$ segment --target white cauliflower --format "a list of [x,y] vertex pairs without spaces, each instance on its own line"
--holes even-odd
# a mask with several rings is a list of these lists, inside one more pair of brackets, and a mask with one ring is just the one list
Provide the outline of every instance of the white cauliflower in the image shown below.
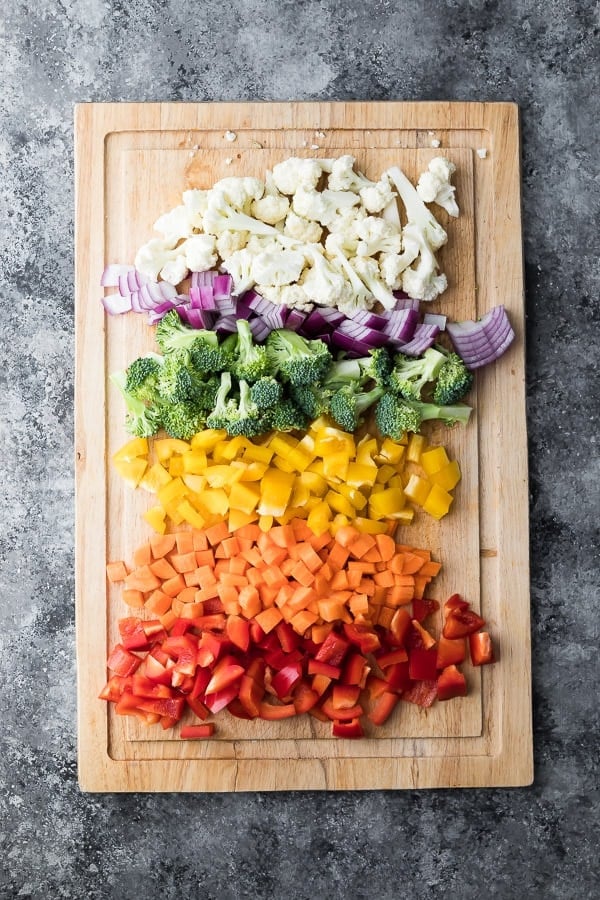
[[428,170],[420,175],[416,189],[419,196],[426,203],[435,203],[445,209],[448,214],[458,218],[459,210],[455,197],[455,187],[451,185],[450,179],[456,170],[456,165],[444,157],[436,157],[428,164]]
[[436,219],[418,194],[416,189],[399,167],[391,167],[384,173],[392,182],[396,188],[405,208],[408,224],[418,225],[430,246],[431,250],[435,251],[445,244],[447,240],[447,233]]
[[374,256],[380,253],[393,254],[400,253],[402,242],[401,231],[381,217],[369,216],[357,222],[354,230],[358,239],[356,251],[357,256]]
[[189,212],[191,221],[194,227],[199,230],[202,228],[202,217],[208,205],[208,197],[209,191],[198,189],[190,189],[182,193],[183,204]]
[[299,188],[294,195],[292,203],[293,210],[297,215],[310,220],[314,220],[325,226],[335,220],[341,210],[346,210],[360,204],[360,198],[351,191],[333,191],[326,189],[322,191],[317,191],[313,189]]
[[416,267],[409,267],[404,270],[402,277],[402,288],[410,297],[425,301],[432,301],[447,288],[447,280],[445,275],[439,272],[436,258],[423,231],[417,225],[408,223],[403,230],[403,239],[405,251],[413,252],[418,247],[418,261]]
[[180,205],[159,217],[154,224],[154,229],[161,234],[167,243],[174,244],[179,240],[191,236],[194,232],[194,227],[193,217],[188,207],[184,205]]
[[328,178],[328,187],[333,190],[342,191],[352,191],[358,193],[366,210],[371,213],[380,212],[390,203],[394,196],[388,180],[382,178],[379,182],[372,182],[362,174],[355,171],[354,167],[356,160],[352,155],[344,155],[332,161],[331,172]]
[[284,234],[302,243],[318,243],[321,239],[323,231],[318,222],[310,220],[300,216],[293,211],[290,211],[285,218],[284,229]]
[[275,304],[283,305],[303,311],[308,312],[313,309],[313,304],[300,284],[278,285],[256,285],[256,290],[266,299]]
[[185,255],[179,253],[167,262],[160,271],[160,275],[163,280],[175,286],[181,283],[187,277],[189,270]]
[[278,190],[283,194],[294,195],[299,188],[314,190],[317,186],[322,176],[324,169],[325,160],[309,159],[293,157],[275,165],[272,171],[273,180]]
[[251,214],[256,218],[271,225],[275,225],[285,219],[289,209],[289,200],[282,195],[276,195],[266,194],[261,198],[252,202]]
[[172,242],[168,242],[160,238],[153,238],[140,247],[135,257],[134,263],[137,270],[153,281],[157,281],[160,273],[164,266],[172,259],[174,246]]
[[240,177],[230,176],[222,179],[215,183],[209,192],[207,208],[211,205],[214,194],[222,194],[228,203],[239,211],[250,214],[252,202],[259,199],[263,196],[265,189],[265,182],[253,177]]
[[231,254],[227,261],[226,271],[232,276],[234,289],[233,293],[238,295],[252,288],[255,282],[252,272],[252,268],[255,257],[253,253],[245,247]]
[[340,271],[336,268],[316,249],[311,255],[311,265],[305,270],[300,283],[306,295],[320,305],[330,307],[339,307],[343,304],[350,301],[353,296],[352,286]]
[[280,286],[289,285],[298,281],[304,268],[305,262],[304,254],[300,252],[283,248],[272,247],[254,256],[251,270],[253,279],[256,284]]
[[357,256],[349,261],[352,267],[363,283],[368,289],[375,299],[383,305],[385,309],[393,309],[396,303],[396,299],[390,289],[381,277],[378,263],[374,258],[363,256]]
[[226,261],[236,251],[245,247],[248,242],[249,236],[248,232],[244,231],[232,232],[234,231],[222,231],[216,239],[216,246],[217,252],[221,260]]
[[[189,270],[193,272],[201,272],[206,271],[214,267],[217,262],[216,243],[214,236],[206,234],[198,234],[189,238],[176,249],[179,251],[183,251],[186,264]],[[176,284],[180,282],[172,282]]]

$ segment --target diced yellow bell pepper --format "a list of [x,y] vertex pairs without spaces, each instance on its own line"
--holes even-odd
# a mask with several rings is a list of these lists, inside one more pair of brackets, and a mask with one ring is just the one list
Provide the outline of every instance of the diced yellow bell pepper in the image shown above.
[[325,478],[330,482],[335,483],[346,480],[348,467],[350,459],[346,449],[342,448],[325,455],[323,459],[323,473]]
[[434,484],[427,498],[423,504],[423,510],[436,519],[440,519],[448,513],[453,500],[452,495],[436,484]]
[[137,487],[145,473],[148,465],[146,460],[140,456],[129,460],[113,460],[114,467],[121,477],[128,483],[134,487]]
[[427,480],[413,473],[404,489],[404,493],[408,499],[422,507],[427,498],[431,489],[431,483]]
[[237,436],[226,442],[223,445],[220,449],[220,461],[226,460],[231,461],[242,454],[250,445],[250,441],[246,438],[242,436]]
[[148,524],[159,534],[164,534],[166,530],[166,524],[165,520],[166,512],[162,506],[154,506],[147,510],[143,515],[143,517]]
[[202,475],[207,467],[207,454],[202,450],[191,450],[181,455],[182,464],[184,473]]
[[176,500],[178,501],[182,499],[188,494],[189,490],[180,478],[178,477],[173,479],[158,490],[157,495],[160,503],[165,507]]
[[245,483],[239,482],[232,485],[229,494],[230,515],[233,510],[238,510],[248,515],[254,512],[258,504],[260,497],[260,487],[254,483]]
[[161,463],[157,462],[150,466],[140,482],[140,486],[152,493],[156,493],[158,489],[170,481],[172,476],[170,474]]
[[208,453],[213,451],[217,444],[225,441],[227,434],[226,430],[206,429],[192,436],[190,443],[192,450],[203,450]]
[[379,450],[379,458],[384,462],[396,465],[403,459],[406,449],[404,445],[394,441],[386,436]]
[[257,521],[258,517],[257,513],[246,513],[238,509],[232,509],[229,510],[228,527],[230,532],[234,532],[245,525],[253,523]]
[[261,531],[266,532],[270,531],[273,526],[274,518],[270,515],[260,515],[259,517],[258,524]]
[[377,483],[387,484],[391,478],[395,475],[396,469],[391,465],[384,464],[380,465],[377,471],[376,479]]
[[315,457],[313,453],[306,452],[299,444],[297,447],[289,451],[286,458],[287,462],[291,464],[296,472],[302,472],[312,463]]
[[320,501],[310,512],[308,516],[307,523],[309,527],[315,534],[319,535],[324,533],[328,530],[331,519],[331,509],[327,503]]
[[220,464],[207,466],[203,473],[207,483],[212,488],[220,488],[229,487],[235,480],[239,480],[242,473],[228,465]]
[[376,519],[388,518],[389,519],[395,519],[404,507],[406,499],[402,490],[398,488],[390,488],[375,494],[371,494],[369,501],[369,518]]
[[359,531],[370,534],[384,534],[387,530],[387,523],[384,521],[377,521],[363,517],[356,517],[352,523]]
[[355,518],[356,510],[349,500],[341,494],[336,491],[330,490],[325,496],[324,500],[334,512],[343,514],[349,518]]
[[324,469],[323,460],[320,458],[316,459],[308,466],[306,471],[317,474],[322,477],[325,477],[324,473]]
[[171,520],[174,525],[179,525],[184,521],[183,517],[178,509],[178,504],[183,500],[175,500],[165,505],[165,509],[167,514]]
[[295,507],[304,507],[310,498],[310,490],[297,478],[291,498],[291,505]]
[[409,525],[412,523],[415,513],[413,507],[406,506],[405,508],[399,511],[395,518],[396,522],[401,525]]
[[135,438],[129,441],[113,454],[112,458],[113,462],[126,461],[130,461],[139,457],[148,456],[149,450],[149,443],[147,438]]
[[189,450],[190,446],[188,442],[174,438],[155,439],[153,446],[159,461],[163,463],[175,454],[182,454]]
[[450,461],[443,446],[439,446],[426,451],[421,454],[420,464],[428,476],[430,476],[448,465]]
[[268,468],[268,464],[260,461],[252,461],[246,465],[241,475],[239,480],[243,482],[250,482],[259,481],[264,475]]
[[197,496],[202,509],[213,515],[225,517],[229,511],[230,503],[226,492],[221,488],[213,488],[200,492]]
[[[274,466],[282,471],[289,473],[295,473],[295,467],[287,458],[282,456],[278,454],[275,454],[271,462],[271,465]],[[289,449],[287,452],[289,453]]]
[[346,516],[342,514],[337,514],[332,521],[330,527],[331,532],[334,536],[340,528],[347,526],[351,520]]
[[356,450],[356,454],[355,459],[358,464],[377,467],[374,457],[378,455],[379,449],[376,439],[367,436],[358,443]]
[[330,426],[330,420],[323,416],[313,420],[309,427],[309,434],[315,435]]
[[258,509],[259,516],[277,516],[283,515],[288,505],[295,482],[295,476],[282,470],[271,467],[265,473],[261,482],[261,497]]
[[455,460],[450,462],[444,467],[431,475],[430,478],[431,482],[438,485],[442,488],[447,491],[453,490],[461,479],[461,472],[458,462]]
[[244,451],[242,459],[246,462],[258,462],[267,465],[270,463],[275,451],[269,446],[250,444]]
[[377,475],[377,468],[375,465],[367,464],[351,461],[348,465],[345,482],[349,486],[358,489],[364,487],[371,487],[375,482]]
[[410,436],[407,447],[406,456],[407,461],[419,463],[421,455],[425,450],[427,445],[425,437],[420,434],[413,433]]
[[269,449],[273,450],[273,452],[285,458],[290,450],[295,448],[298,444],[298,440],[292,436],[285,433],[275,432],[269,442]]
[[328,484],[326,479],[321,475],[309,469],[298,474],[298,481],[313,495],[319,497],[324,497],[328,489]]
[[184,499],[177,506],[177,512],[181,515],[182,519],[195,528],[200,529],[204,528],[206,525],[206,520],[192,505],[189,501]]
[[405,484],[401,474],[394,474],[387,483],[387,487],[398,487],[404,490]]
[[340,484],[336,486],[336,490],[346,498],[347,498],[356,511],[362,511],[367,505],[367,497],[362,492],[346,483],[347,484]]
[[176,477],[180,476],[184,474],[183,460],[181,455],[174,455],[169,458],[168,463],[169,469],[169,473],[172,477]]
[[185,474],[181,477],[184,483],[192,492],[197,493],[206,489],[207,485],[206,479],[203,475]]

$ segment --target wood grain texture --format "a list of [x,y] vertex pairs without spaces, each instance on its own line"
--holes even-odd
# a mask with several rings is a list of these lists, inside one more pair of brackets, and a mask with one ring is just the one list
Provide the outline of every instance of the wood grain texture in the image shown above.
[[[532,781],[527,472],[524,377],[524,316],[520,196],[518,112],[514,105],[466,103],[87,104],[76,107],[76,452],[77,486],[76,609],[77,619],[79,774],[81,788],[90,791],[216,791],[402,788],[523,785]],[[476,424],[466,430],[431,431],[432,440],[443,439],[464,469],[452,514],[438,523],[423,516],[403,534],[405,540],[431,549],[444,564],[433,593],[440,600],[456,589],[483,611],[500,652],[500,663],[483,671],[466,668],[470,695],[425,711],[403,703],[383,729],[360,741],[333,740],[327,727],[309,717],[277,723],[247,722],[223,716],[215,740],[189,743],[114,715],[97,696],[106,678],[105,657],[126,607],[104,577],[107,558],[127,558],[149,532],[141,516],[151,500],[142,490],[132,491],[110,470],[109,457],[125,440],[122,403],[106,386],[107,375],[155,345],[143,316],[104,317],[98,280],[106,262],[131,262],[138,246],[149,238],[156,216],[177,204],[186,187],[208,187],[220,176],[246,174],[259,175],[292,152],[296,155],[355,155],[361,168],[372,176],[396,162],[414,179],[434,154],[442,152],[456,162],[460,219],[446,222],[451,238],[439,257],[450,284],[438,306],[454,318],[475,318],[500,302],[506,306],[518,337],[506,356],[477,376]],[[232,144],[223,138],[228,129],[238,136]],[[441,141],[441,150],[431,149],[433,136]],[[484,160],[475,151],[482,146],[489,152]]]

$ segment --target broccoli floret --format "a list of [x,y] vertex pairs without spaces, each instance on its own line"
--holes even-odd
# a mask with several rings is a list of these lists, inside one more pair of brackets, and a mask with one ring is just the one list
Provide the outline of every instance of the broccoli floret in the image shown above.
[[283,392],[283,387],[273,376],[263,376],[256,381],[250,388],[250,396],[253,402],[261,412],[273,407],[281,400]]
[[212,374],[217,374],[225,370],[229,370],[233,367],[234,357],[232,352],[223,344],[215,346],[200,338],[192,344],[189,351],[191,364],[195,371],[203,375]]
[[445,360],[437,376],[432,397],[434,403],[441,405],[451,405],[461,400],[472,387],[474,377],[472,372],[468,369],[460,356],[454,352],[449,352],[440,347],[439,349],[445,356]]
[[295,404],[307,415],[310,420],[314,420],[323,415],[327,415],[329,412],[332,391],[320,385],[309,385],[305,386],[290,386],[290,395]]
[[332,395],[330,405],[330,415],[341,428],[348,432],[354,432],[360,423],[364,412],[372,406],[383,394],[384,388],[378,385],[368,392],[362,392],[359,382],[354,385],[346,385]]
[[290,397],[284,397],[279,404],[266,414],[269,429],[284,432],[295,430],[305,430],[308,424],[308,419],[306,415]]
[[185,402],[191,400],[194,394],[194,384],[195,378],[190,366],[190,356],[187,349],[178,349],[173,351],[165,358],[158,377],[158,391],[162,400],[171,403]]
[[361,385],[368,381],[368,376],[364,374],[361,364],[360,359],[341,359],[332,363],[328,369],[321,383],[323,387],[331,391],[337,390],[343,386],[357,383]]
[[428,348],[421,357],[410,357],[399,353],[394,360],[394,367],[390,373],[388,381],[390,389],[401,397],[408,400],[420,400],[423,389],[427,383],[435,381],[446,359],[445,355],[432,348]]
[[406,400],[388,391],[378,401],[375,412],[376,424],[382,436],[386,436],[399,441],[406,432],[419,432],[422,421],[431,420],[439,420],[449,426],[459,423],[466,426],[472,410],[469,406],[461,404],[449,406],[443,406],[417,401]]
[[277,329],[270,333],[266,342],[266,348],[274,369],[282,378],[294,385],[307,385],[317,383],[325,377],[333,361],[331,354],[325,343],[319,339],[308,340],[288,329]]
[[221,383],[218,374],[211,377],[203,379],[194,379],[193,385],[192,402],[201,410],[207,413],[213,409],[215,404],[218,391]]
[[393,367],[392,360],[389,353],[386,348],[375,348],[369,352],[369,356],[358,360],[363,375],[374,381],[379,385],[386,387]]
[[125,391],[132,397],[146,403],[155,403],[157,396],[159,376],[163,362],[163,358],[156,354],[150,353],[133,361],[126,370]]
[[125,370],[111,374],[110,378],[120,391],[125,401],[126,409],[125,427],[129,433],[137,437],[149,437],[155,434],[161,427],[161,416],[157,407],[153,408],[149,407],[141,400],[136,398],[126,390],[127,376]]
[[237,331],[237,338],[233,368],[234,373],[238,379],[253,382],[264,376],[271,374],[271,363],[265,347],[254,343],[252,332],[248,321],[244,319],[238,319],[236,323]]
[[166,355],[177,349],[191,349],[198,341],[214,347],[218,347],[218,338],[215,332],[201,329],[195,329],[183,323],[176,310],[170,310],[157,324],[155,332],[155,339],[162,352]]
[[263,433],[269,430],[269,424],[265,416],[251,398],[250,385],[242,379],[239,383],[239,389],[240,393],[237,411],[237,415],[231,417],[230,423],[227,429],[230,435],[242,435],[246,437],[252,437]]
[[162,425],[165,431],[172,437],[187,441],[195,434],[203,429],[206,421],[206,413],[191,402],[166,403],[162,408]]
[[206,419],[206,424],[209,428],[229,430],[229,426],[232,420],[234,420],[238,414],[238,406],[236,400],[229,397],[232,387],[232,378],[230,372],[222,372],[220,379],[220,384],[215,401],[214,407]]

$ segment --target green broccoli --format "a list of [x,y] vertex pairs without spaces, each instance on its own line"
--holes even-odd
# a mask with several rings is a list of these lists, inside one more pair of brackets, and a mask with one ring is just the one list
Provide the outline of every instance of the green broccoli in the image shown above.
[[242,435],[246,437],[253,437],[263,433],[269,430],[268,420],[251,398],[251,393],[249,383],[241,379],[239,383],[239,390],[240,394],[236,414],[231,416],[230,422],[227,428],[228,433],[233,436]]
[[369,356],[361,358],[357,360],[361,368],[363,376],[374,381],[379,385],[386,387],[393,367],[392,360],[389,353],[385,347],[372,349],[369,353]]
[[274,430],[284,432],[295,430],[305,430],[308,424],[308,418],[291,397],[284,397],[279,404],[265,414],[265,424],[269,426],[264,430]]
[[151,408],[146,405],[143,400],[138,399],[126,390],[127,376],[126,371],[121,371],[111,374],[110,379],[117,387],[125,400],[126,408],[125,427],[130,434],[139,437],[149,437],[155,434],[160,428],[162,423],[158,407]]
[[162,400],[171,403],[185,402],[191,400],[194,394],[194,385],[196,378],[191,368],[189,351],[185,349],[177,349],[166,355],[158,377],[158,392]]
[[234,364],[234,355],[231,348],[224,342],[216,346],[199,337],[191,346],[189,351],[191,364],[195,371],[203,375],[212,374],[218,374],[223,371],[227,370],[231,370]]
[[125,391],[132,397],[146,403],[155,403],[157,396],[159,375],[164,361],[158,354],[150,353],[133,361],[126,370]]
[[283,392],[283,386],[272,376],[263,376],[250,386],[250,394],[252,401],[257,406],[260,411],[264,411],[273,407],[281,400]]
[[157,324],[155,332],[155,339],[162,352],[166,355],[176,350],[181,349],[189,350],[198,342],[214,347],[218,346],[218,335],[212,331],[192,328],[183,322],[176,310],[170,310]]
[[329,412],[332,391],[318,384],[313,385],[301,386],[290,386],[289,394],[294,403],[307,415],[310,420],[314,420],[323,415],[327,415]]
[[190,402],[180,402],[164,404],[161,411],[162,425],[164,429],[171,437],[188,440],[204,428],[206,421],[206,413]]
[[309,340],[288,329],[276,329],[270,333],[266,341],[266,348],[275,373],[280,375],[282,379],[296,386],[303,386],[317,383],[324,379],[333,361],[332,356],[326,344],[319,339]]
[[231,373],[226,371],[220,374],[220,384],[213,409],[206,418],[206,424],[209,428],[229,430],[230,423],[238,416],[238,405],[236,401],[229,396],[232,389],[232,378]]
[[348,432],[354,432],[362,420],[364,412],[381,398],[385,388],[379,385],[367,392],[362,391],[359,383],[345,385],[332,395],[330,403],[330,415],[341,428]]
[[445,360],[437,376],[432,396],[433,402],[439,405],[451,405],[461,400],[472,387],[474,377],[472,372],[467,368],[463,360],[457,353],[447,351],[441,347],[436,348],[445,355]]
[[390,373],[388,382],[391,390],[406,400],[420,400],[426,384],[435,381],[446,359],[445,355],[432,348],[428,348],[421,357],[410,357],[399,353],[394,360],[394,367]]
[[253,382],[264,376],[272,374],[270,361],[265,346],[255,344],[250,326],[246,319],[237,319],[236,324],[237,331],[232,370],[238,380],[245,380],[249,382]]
[[382,395],[377,404],[375,411],[375,418],[378,429],[381,435],[396,440],[400,440],[406,432],[419,432],[422,421],[429,420],[439,420],[450,426],[458,423],[466,425],[472,411],[470,407],[461,404],[452,406],[441,406],[423,402],[406,400],[388,391]]

